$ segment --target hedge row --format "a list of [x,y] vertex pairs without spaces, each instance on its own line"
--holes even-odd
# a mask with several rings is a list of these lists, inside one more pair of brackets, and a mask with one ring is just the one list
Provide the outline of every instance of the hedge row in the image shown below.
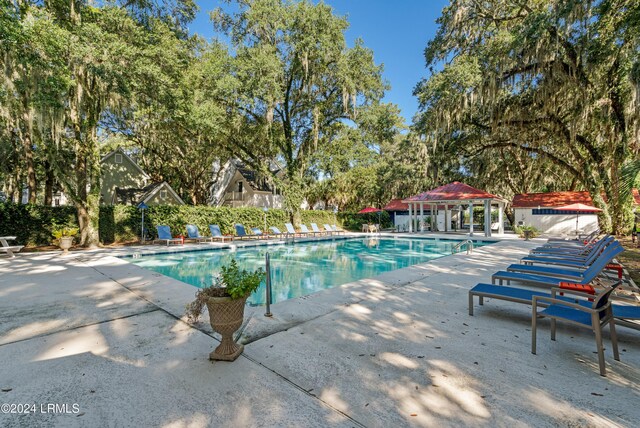
[[77,217],[75,207],[71,206],[54,207],[26,204],[0,203],[0,236],[17,236],[16,245],[49,245],[53,239],[52,234],[52,223],[73,225],[77,227]]
[[347,212],[337,213],[338,219],[342,224],[345,229],[353,231],[362,231],[362,224],[379,224],[380,222],[382,228],[390,228],[392,225],[389,213],[385,211],[379,211],[381,212],[361,214]]
[[[169,225],[174,235],[185,234],[185,224],[196,224],[204,236],[209,235],[208,224],[219,224],[223,233],[234,234],[234,223],[242,223],[246,228],[257,227],[265,229],[265,212],[259,208],[234,208],[233,207],[186,206],[153,206],[145,211],[145,227],[151,236],[155,236],[155,225]],[[0,203],[0,236],[16,235],[18,244],[37,245],[46,245],[52,242],[51,227],[52,222],[77,226],[76,209],[70,206],[50,207],[26,204]],[[131,241],[139,238],[141,227],[141,211],[133,206],[115,205],[117,206],[101,206],[99,217],[99,233],[101,242],[106,243]],[[336,224],[336,218],[331,211],[301,211],[300,221],[308,225],[312,222],[317,223],[321,228],[323,224]],[[271,209],[266,212],[266,226],[277,226],[282,231],[286,230],[284,226],[290,220],[288,212],[277,209]]]
[[[265,212],[259,208],[240,208],[197,206],[171,206],[166,205],[149,207],[145,212],[145,227],[151,235],[155,237],[155,225],[168,225],[174,235],[181,234],[186,234],[185,224],[195,224],[199,229],[202,235],[209,235],[209,224],[215,224],[219,225],[223,234],[235,234],[234,224],[238,223],[243,224],[247,229],[257,227],[261,229],[265,229]],[[101,207],[99,227],[101,243],[130,241],[140,236],[141,224],[141,212],[136,207],[117,205]],[[324,211],[302,211],[301,216],[301,222],[308,225],[312,222],[317,223],[321,228],[324,223],[335,224],[336,219],[332,212]],[[283,231],[287,230],[284,225],[290,221],[289,215],[285,210],[275,209],[269,209],[266,213],[266,227],[274,226]]]

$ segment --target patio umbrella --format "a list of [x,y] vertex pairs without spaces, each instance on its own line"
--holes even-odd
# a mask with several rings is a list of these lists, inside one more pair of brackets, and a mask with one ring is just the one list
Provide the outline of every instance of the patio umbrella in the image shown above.
[[380,214],[382,210],[374,207],[366,207],[359,211],[358,214],[362,214],[378,212],[378,227],[380,227]]
[[571,204],[555,208],[555,210],[562,211],[576,211],[576,236],[578,233],[578,227],[579,213],[593,213],[603,211],[596,207],[580,203]]

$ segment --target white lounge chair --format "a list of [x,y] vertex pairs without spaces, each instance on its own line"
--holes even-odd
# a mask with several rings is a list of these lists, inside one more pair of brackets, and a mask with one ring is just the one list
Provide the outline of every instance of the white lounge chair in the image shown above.
[[7,236],[5,237],[0,237],[0,251],[6,252],[8,256],[12,258],[15,257],[14,251],[15,252],[19,252],[24,246],[17,245],[10,246],[7,241],[14,240],[16,239],[16,236]]

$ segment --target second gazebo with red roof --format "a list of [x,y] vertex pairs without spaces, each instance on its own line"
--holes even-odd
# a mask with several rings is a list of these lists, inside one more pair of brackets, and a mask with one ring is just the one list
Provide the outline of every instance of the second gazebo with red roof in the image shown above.
[[462,206],[468,206],[470,218],[470,227],[469,234],[473,237],[473,205],[483,205],[485,212],[485,221],[484,228],[485,236],[491,236],[491,205],[498,205],[498,234],[504,233],[503,225],[504,207],[507,201],[500,197],[460,182],[453,182],[402,200],[403,204],[408,204],[409,210],[409,232],[421,230],[424,225],[419,228],[419,218],[423,217],[425,204],[429,209],[430,213],[436,213],[430,216],[432,230],[437,228],[434,221],[437,216],[439,205],[444,207],[444,232],[450,231],[451,225],[451,212],[454,207],[458,211],[462,211]]

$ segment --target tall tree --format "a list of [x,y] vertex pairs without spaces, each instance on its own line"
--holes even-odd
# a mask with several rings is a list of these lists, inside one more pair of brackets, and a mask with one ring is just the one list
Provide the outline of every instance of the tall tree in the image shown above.
[[[513,171],[516,151],[520,160],[541,168],[546,165],[567,183],[574,181],[578,186],[589,190],[596,204],[605,209],[603,226],[619,233],[626,227],[629,202],[620,191],[620,167],[638,150],[639,108],[634,72],[638,68],[640,40],[640,3],[629,0],[602,0],[488,1],[452,0],[439,19],[440,29],[425,51],[427,66],[434,72],[430,78],[421,82],[415,89],[423,111],[415,125],[433,147],[442,147],[449,157],[459,157],[466,153],[485,153],[507,173],[507,167]],[[510,149],[512,153],[503,158],[504,149]]]
[[344,120],[357,122],[359,109],[382,98],[385,87],[381,77],[381,67],[374,64],[372,53],[359,39],[351,49],[346,46],[344,32],[348,25],[345,19],[334,15],[330,7],[322,3],[315,4],[305,0],[294,3],[277,0],[237,0],[238,13],[228,13],[221,9],[214,11],[212,17],[215,27],[230,37],[234,53],[231,72],[234,82],[227,87],[233,91],[225,100],[229,111],[227,133],[223,141],[229,151],[264,173],[269,173],[266,165],[276,157],[283,162],[286,172],[284,182],[288,208],[295,212],[302,199],[302,181],[313,152],[328,141],[323,135],[337,122]]

